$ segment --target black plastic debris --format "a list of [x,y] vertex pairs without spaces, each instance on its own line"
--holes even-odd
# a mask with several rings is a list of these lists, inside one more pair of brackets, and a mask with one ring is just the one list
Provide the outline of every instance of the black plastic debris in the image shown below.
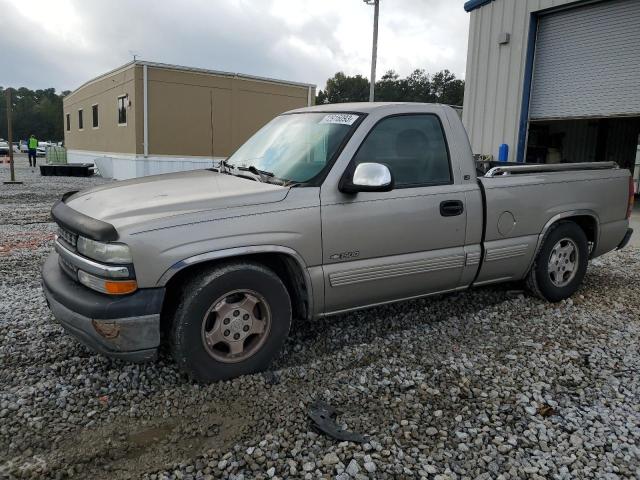
[[339,441],[348,441],[356,443],[363,443],[367,441],[366,437],[358,433],[348,431],[338,426],[336,422],[336,417],[339,412],[334,408],[325,402],[318,400],[311,405],[308,415],[313,422],[314,427],[323,433]]
[[90,163],[84,163],[80,164],[45,164],[39,165],[41,176],[62,176],[85,177],[92,176],[95,172],[94,164]]

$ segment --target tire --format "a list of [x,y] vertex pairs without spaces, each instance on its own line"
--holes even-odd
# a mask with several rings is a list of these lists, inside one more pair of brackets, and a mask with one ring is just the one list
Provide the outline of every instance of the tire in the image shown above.
[[587,237],[584,232],[576,223],[569,221],[564,221],[555,224],[550,228],[535,259],[534,264],[527,277],[527,287],[534,295],[552,302],[557,302],[572,296],[580,286],[587,271],[589,250]]
[[184,285],[172,321],[170,335],[170,346],[172,355],[179,367],[193,379],[202,382],[209,382],[228,379],[265,370],[280,351],[289,331],[292,315],[291,302],[287,289],[276,274],[260,264],[251,262],[234,262],[219,265],[197,275]]

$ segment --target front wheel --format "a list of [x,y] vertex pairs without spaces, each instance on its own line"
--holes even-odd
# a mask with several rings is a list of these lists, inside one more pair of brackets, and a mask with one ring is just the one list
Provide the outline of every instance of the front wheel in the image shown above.
[[582,229],[576,223],[565,221],[553,225],[546,236],[532,268],[528,275],[527,284],[532,293],[551,302],[556,302],[570,297],[581,285],[587,270],[589,250],[587,237]]
[[183,288],[181,297],[172,322],[171,340],[172,354],[180,368],[196,380],[206,382],[227,379],[264,370],[279,352],[288,334],[291,321],[291,303],[287,289],[275,273],[259,264],[251,262],[234,262],[217,266],[191,279]]

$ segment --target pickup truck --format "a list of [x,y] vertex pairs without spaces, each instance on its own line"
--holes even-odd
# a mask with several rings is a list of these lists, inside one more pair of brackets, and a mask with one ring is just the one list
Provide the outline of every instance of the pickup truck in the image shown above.
[[54,250],[42,268],[44,293],[55,318],[71,333],[100,353],[133,361],[153,360],[161,344],[167,344],[177,365],[197,381],[213,381],[264,370],[281,349],[293,319],[310,319],[388,303],[503,282],[524,280],[534,294],[554,303],[570,296],[581,286],[589,259],[626,245],[630,237],[629,220],[633,198],[630,172],[611,163],[494,166],[486,174],[478,173],[464,127],[453,109],[440,105],[405,103],[360,103],[318,106],[289,111],[272,120],[216,168],[138,178],[65,194],[51,209],[59,228]]

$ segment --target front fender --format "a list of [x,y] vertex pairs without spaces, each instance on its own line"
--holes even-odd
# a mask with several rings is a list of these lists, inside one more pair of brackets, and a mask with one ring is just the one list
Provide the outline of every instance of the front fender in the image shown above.
[[250,246],[238,247],[208,252],[192,256],[175,263],[164,272],[157,282],[156,287],[165,287],[172,277],[182,270],[190,266],[214,260],[228,259],[258,254],[273,253],[283,254],[294,260],[299,268],[305,283],[305,287],[308,293],[309,311],[314,313],[314,293],[313,282],[307,265],[303,258],[298,252],[291,248],[278,245],[256,245]]

